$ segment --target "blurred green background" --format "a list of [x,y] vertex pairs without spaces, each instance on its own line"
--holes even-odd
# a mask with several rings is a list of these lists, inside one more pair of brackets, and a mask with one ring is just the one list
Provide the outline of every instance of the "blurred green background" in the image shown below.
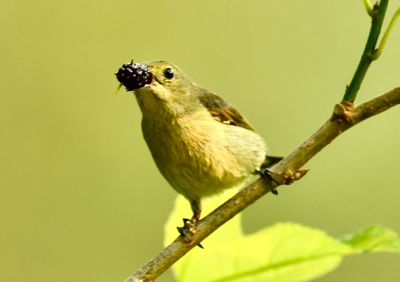
[[[113,95],[117,85],[114,75],[120,65],[133,58],[137,61],[162,59],[175,62],[197,82],[218,93],[240,109],[266,139],[273,154],[287,154],[325,121],[340,98],[356,67],[369,29],[369,21],[361,0],[255,1],[224,0],[190,1],[179,0],[161,1],[47,1],[3,0],[0,6],[0,95],[0,172],[0,281],[121,281],[161,249],[163,227],[176,194],[157,171],[140,133],[140,112],[132,94]],[[326,230],[332,235],[339,236],[373,223],[383,224],[400,232],[399,208],[400,110],[395,108],[352,129],[326,148],[306,166],[312,170],[302,181],[281,190],[279,197],[267,196],[244,212],[245,232],[252,232],[278,221],[293,221]],[[372,255],[347,258],[339,269],[317,281],[400,281],[400,255]],[[382,57],[372,67],[360,91],[359,101],[365,100],[400,85],[400,27],[396,26]],[[392,15],[399,1],[392,1],[387,17]],[[168,272],[158,281],[174,281]]]

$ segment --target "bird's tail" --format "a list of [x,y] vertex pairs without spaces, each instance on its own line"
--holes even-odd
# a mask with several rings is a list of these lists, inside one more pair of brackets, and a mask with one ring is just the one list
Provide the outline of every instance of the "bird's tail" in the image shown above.
[[283,159],[283,157],[271,156],[269,156],[267,155],[262,165],[261,164],[261,169],[265,169],[272,166],[273,165],[277,163]]

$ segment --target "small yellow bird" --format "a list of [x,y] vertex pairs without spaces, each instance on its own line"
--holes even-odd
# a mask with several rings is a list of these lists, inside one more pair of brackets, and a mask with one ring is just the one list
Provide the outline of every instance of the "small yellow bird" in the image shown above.
[[186,197],[190,202],[193,215],[190,221],[194,223],[200,219],[201,211],[201,198],[218,193],[223,190],[239,184],[253,174],[259,173],[283,158],[266,156],[267,148],[263,138],[258,135],[246,119],[234,108],[218,96],[206,89],[196,84],[174,64],[163,61],[155,61],[150,63],[140,64],[131,62],[123,65],[115,75],[121,84],[125,86],[127,91],[133,91],[142,112],[142,131],[155,163],[162,174],[176,191]]

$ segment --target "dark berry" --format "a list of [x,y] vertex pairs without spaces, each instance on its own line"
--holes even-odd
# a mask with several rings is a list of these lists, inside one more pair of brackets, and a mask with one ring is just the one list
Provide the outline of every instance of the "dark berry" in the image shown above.
[[132,91],[143,87],[146,85],[151,83],[152,79],[152,74],[148,70],[148,69],[145,65],[131,62],[132,63],[127,63],[122,66],[115,75],[120,83],[125,86],[127,91]]

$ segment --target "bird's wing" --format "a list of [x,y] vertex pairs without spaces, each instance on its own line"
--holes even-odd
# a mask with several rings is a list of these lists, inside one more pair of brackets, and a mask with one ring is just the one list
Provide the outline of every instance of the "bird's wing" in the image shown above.
[[244,117],[233,107],[219,96],[204,89],[199,93],[199,99],[202,104],[206,107],[212,116],[218,121],[225,124],[242,127],[250,130],[254,131],[254,129]]

